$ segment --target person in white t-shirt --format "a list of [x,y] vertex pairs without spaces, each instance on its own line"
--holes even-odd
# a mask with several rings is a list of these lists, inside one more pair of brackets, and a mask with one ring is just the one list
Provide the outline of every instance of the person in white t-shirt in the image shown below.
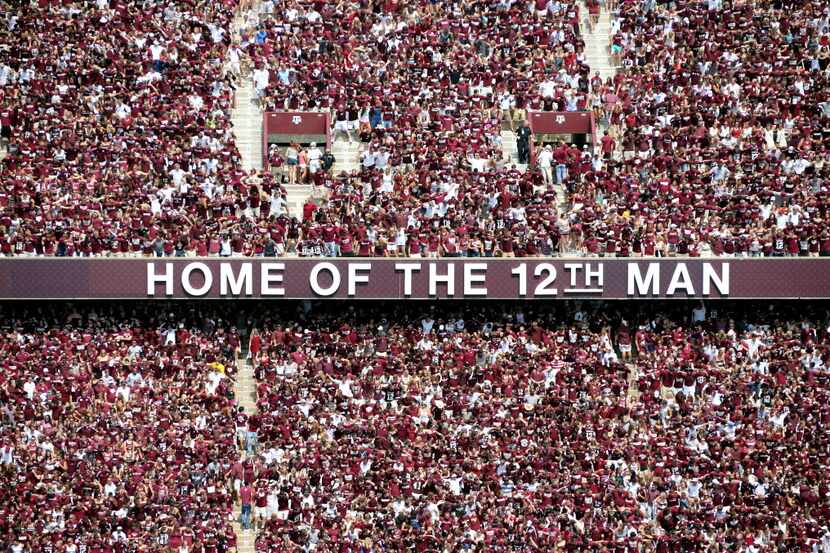
[[270,74],[269,70],[265,67],[261,67],[256,69],[255,69],[252,76],[257,97],[262,97],[265,90],[268,86],[270,78]]
[[320,169],[321,165],[322,151],[317,146],[316,142],[312,142],[308,151],[308,158],[309,170],[311,174],[317,173]]
[[544,184],[548,186],[552,185],[553,181],[552,165],[553,155],[551,145],[546,145],[544,149],[538,154],[537,162],[542,173]]

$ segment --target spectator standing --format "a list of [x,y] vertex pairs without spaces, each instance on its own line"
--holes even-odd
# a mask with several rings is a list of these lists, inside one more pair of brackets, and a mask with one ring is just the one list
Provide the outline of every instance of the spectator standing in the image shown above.
[[600,140],[601,142],[601,148],[604,160],[608,160],[612,159],[613,154],[616,147],[616,142],[607,129]]
[[240,523],[244,530],[250,530],[253,494],[252,488],[249,483],[244,483],[240,489],[241,511],[241,519]]
[[532,132],[526,120],[522,120],[519,125],[518,129],[516,130],[517,140],[517,144],[519,163],[523,164],[527,164],[529,161],[530,143]]
[[297,143],[291,142],[287,148],[285,154],[286,164],[288,168],[288,174],[289,184],[296,184],[297,178],[297,169],[299,165],[299,146]]
[[255,366],[257,358],[262,345],[262,339],[260,334],[257,328],[253,328],[249,340],[249,349],[248,358],[253,360]]
[[321,161],[323,154],[316,142],[312,142],[308,151],[308,161],[309,171],[312,176],[316,174],[320,170],[321,166]]
[[552,147],[548,143],[537,157],[537,162],[542,175],[544,184],[550,187],[553,183],[553,173],[552,164],[553,158]]

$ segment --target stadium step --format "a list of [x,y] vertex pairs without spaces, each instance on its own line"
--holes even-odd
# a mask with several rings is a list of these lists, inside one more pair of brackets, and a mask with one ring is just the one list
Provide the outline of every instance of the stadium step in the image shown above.
[[346,140],[336,140],[332,145],[331,149],[336,161],[332,169],[334,175],[342,172],[350,172],[360,167],[360,155],[361,143],[356,141],[350,143]]
[[258,106],[254,101],[256,96],[251,78],[242,77],[238,79],[234,107],[232,113],[232,122],[236,143],[241,157],[243,168],[248,171],[253,169],[262,170],[262,114]]
[[[242,406],[247,414],[252,414],[256,412],[256,382],[251,361],[242,356],[237,362],[237,371],[234,389],[238,404]],[[239,522],[241,518],[241,504],[237,503],[234,508],[234,519],[232,526],[237,537],[237,553],[255,553],[256,530],[243,530]],[[245,451],[240,451],[241,458],[245,459]]]
[[518,168],[523,171],[527,169],[527,165],[519,163],[517,143],[515,132],[508,130],[502,130],[501,132],[502,148],[503,154],[508,163],[517,165]]
[[586,20],[588,11],[584,2],[580,1],[580,11],[585,14],[582,24],[582,35],[585,42],[584,52],[587,63],[591,69],[591,74],[599,73],[603,79],[613,76],[616,72],[616,68],[610,55],[611,21],[611,15],[607,9],[601,9],[598,21],[593,29],[589,29]]
[[256,533],[253,529],[244,531],[238,521],[239,520],[241,507],[237,506],[235,514],[236,520],[231,524],[237,536],[237,553],[255,553],[255,545]]
[[249,359],[240,358],[237,362],[237,372],[235,386],[234,390],[239,404],[244,407],[246,413],[253,413],[256,409],[256,383],[253,372],[253,368]]
[[[244,67],[243,75],[237,78],[234,106],[231,117],[234,135],[241,159],[244,170],[262,170],[262,113],[255,101],[255,93],[252,80]],[[250,415],[256,412],[256,383],[251,362],[244,356],[247,351],[245,346],[243,356],[237,360],[237,369],[234,392],[238,405],[242,406],[246,414]],[[244,530],[239,522],[241,518],[241,504],[237,501],[233,511],[232,527],[237,539],[236,553],[256,553],[256,530]],[[240,30],[248,27],[256,21],[256,10],[238,12],[232,28],[235,40],[240,40]],[[242,448],[239,452],[241,460],[247,456]],[[243,67],[247,65],[247,60],[243,60]]]
[[286,189],[286,193],[287,205],[290,216],[302,219],[303,206],[308,198],[312,193],[312,186],[303,184],[298,185],[284,185]]

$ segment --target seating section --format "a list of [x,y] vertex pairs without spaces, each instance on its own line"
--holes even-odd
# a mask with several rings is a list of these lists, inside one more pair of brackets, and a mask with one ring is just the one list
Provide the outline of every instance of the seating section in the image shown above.
[[[818,0],[754,2],[625,0],[615,7],[610,48],[621,70],[605,83],[587,67],[580,24],[584,16],[576,2],[473,2],[446,0],[362,4],[293,0],[265,0],[240,19],[241,39],[232,31],[237,2],[175,2],[157,6],[102,0],[81,5],[42,1],[23,11],[6,0],[0,35],[0,138],[8,147],[0,166],[0,255],[113,256],[275,256],[528,256],[567,253],[591,255],[774,256],[830,254],[827,207],[830,146],[830,33],[825,3]],[[230,121],[235,86],[252,78],[262,108],[331,111],[338,140],[360,141],[360,165],[347,174],[316,148],[269,152],[278,170],[247,174],[242,168]],[[532,110],[592,110],[602,123],[596,151],[555,143],[527,173],[507,156],[502,137]],[[305,181],[317,186],[318,197],[300,211],[289,212],[285,185]]]
[[410,310],[358,307],[346,318],[334,310],[298,319],[271,313],[263,319],[263,346],[257,357],[260,453],[263,465],[255,485],[263,528],[258,534],[257,550],[405,550],[568,551],[645,549],[664,552],[713,550],[790,551],[826,547],[830,539],[825,523],[830,515],[830,491],[827,480],[830,379],[827,363],[830,340],[823,316],[808,311],[782,323],[783,311],[768,314],[718,305],[716,312],[699,306],[691,313],[652,314],[636,306],[610,310],[599,305],[578,310],[467,308],[436,310],[418,320]]
[[515,126],[528,109],[576,110],[588,106],[588,73],[579,32],[579,9],[574,2],[546,3],[469,3],[450,0],[437,2],[391,3],[370,11],[356,4],[266,1],[257,25],[249,30],[246,50],[254,61],[257,90],[268,109],[330,110],[334,113],[336,138],[361,141],[360,169],[350,174],[315,173],[313,181],[326,190],[327,201],[304,212],[300,240],[285,247],[302,255],[493,255],[502,248],[507,253],[550,254],[558,252],[557,202],[555,192],[533,173],[524,175],[503,155],[501,129]]
[[[394,4],[369,10],[330,3],[290,2],[264,3],[260,27],[243,33],[241,48],[230,47],[232,5],[175,4],[146,12],[138,4],[98,4],[70,8],[49,3],[11,18],[0,43],[10,56],[3,66],[3,133],[9,140],[9,152],[3,161],[4,187],[0,192],[0,253],[7,255],[271,255],[316,253],[493,254],[499,241],[522,252],[556,252],[557,211],[551,187],[540,186],[538,175],[523,176],[504,162],[501,144],[502,125],[513,125],[529,109],[577,109],[587,105],[587,72],[578,31],[579,8],[570,2],[530,7],[516,3],[468,5],[458,2]],[[322,170],[313,177],[330,190],[329,202],[307,214],[285,212],[285,190],[270,173],[247,176],[241,169],[229,121],[236,76],[241,70],[240,56],[252,59],[254,79],[265,107],[333,110],[339,133],[367,139],[360,173],[336,177]],[[21,36],[29,37],[34,49],[19,48]],[[336,226],[336,240],[332,240],[325,222]]]
[[826,3],[817,1],[795,2],[709,2],[682,1],[669,4],[633,1],[621,2],[611,49],[624,67],[604,93],[612,133],[605,140],[610,148],[615,142],[621,154],[607,161],[575,186],[571,216],[596,243],[589,252],[628,253],[747,256],[830,255],[830,235],[827,230],[830,112],[828,97],[830,45]]
[[[226,64],[235,2],[169,2],[154,4],[102,1],[85,3],[42,2],[25,10],[3,3],[5,20],[0,27],[0,115],[9,146],[0,177],[0,253],[6,255],[159,255],[219,253],[223,236],[238,238],[236,207],[253,195],[241,167],[230,124],[234,83]],[[258,191],[270,192],[266,181]]]
[[232,392],[240,340],[222,307],[173,308],[155,316],[150,308],[103,305],[76,309],[9,306],[0,338],[0,535],[13,553],[46,552],[163,551],[221,553],[237,549],[232,524],[237,496],[251,498],[257,551],[434,550],[540,551],[644,548],[661,552],[730,549],[765,551],[821,550],[829,545],[830,491],[827,474],[830,415],[830,338],[824,306],[776,306],[762,310],[741,304],[630,306],[587,303],[567,306],[491,305],[418,309],[364,305],[273,310],[261,305],[232,316],[257,322],[259,329],[251,341],[259,414],[243,417]]
[[90,553],[144,551],[224,553],[236,549],[236,537],[229,523],[234,493],[228,474],[238,455],[234,436],[233,363],[238,338],[218,319],[201,318],[185,311],[175,316],[127,315],[115,308],[104,307],[74,311],[70,308],[23,310],[5,309],[0,344],[0,541],[13,553]]

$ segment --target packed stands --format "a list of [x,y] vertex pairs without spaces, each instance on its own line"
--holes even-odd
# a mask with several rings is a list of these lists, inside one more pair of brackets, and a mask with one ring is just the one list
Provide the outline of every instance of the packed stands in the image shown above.
[[[0,27],[0,118],[10,151],[2,162],[0,255],[270,256],[277,255],[508,256],[572,254],[621,256],[666,255],[784,256],[830,254],[830,236],[826,228],[830,101],[827,96],[830,49],[827,8],[822,2],[621,2],[610,47],[622,70],[606,83],[585,64],[580,8],[574,2],[389,2],[373,5],[278,0],[259,3],[244,21],[239,45],[231,42],[235,3],[176,3],[147,10],[132,1],[67,6],[44,2],[20,13],[7,4],[5,25]],[[288,157],[274,151],[275,171],[249,175],[242,170],[228,119],[238,78],[252,78],[264,109],[331,110],[337,138],[361,141],[361,168],[350,175],[311,170],[313,149],[298,148]],[[516,129],[528,110],[583,110],[593,110],[604,123],[595,151],[554,144],[548,153],[537,143],[543,165],[526,173],[503,156],[501,130]],[[297,164],[301,178],[327,192],[300,213],[288,213],[284,181],[297,182]],[[567,203],[556,198],[566,188]]]
[[[299,240],[284,247],[301,255],[380,255],[421,256],[494,255],[497,251],[533,255],[559,252],[559,233],[555,190],[532,173],[524,175],[504,159],[500,141],[503,125],[515,128],[528,109],[575,110],[588,106],[588,69],[584,62],[579,31],[579,8],[572,2],[524,4],[515,2],[487,3],[448,1],[440,2],[392,3],[370,10],[359,4],[266,1],[242,42],[256,66],[253,79],[267,109],[331,110],[334,114],[336,137],[363,142],[360,170],[350,174],[316,173],[314,183],[328,190],[327,201],[304,212]],[[302,158],[290,162],[303,166]]]
[[[825,304],[669,303],[447,304],[417,308],[366,303],[341,306],[305,303],[248,306],[107,304],[49,309],[42,305],[4,307],[0,388],[0,535],[14,553],[41,551],[232,551],[237,541],[230,526],[235,498],[249,501],[258,551],[433,550],[541,551],[643,548],[651,550],[822,551],[829,546],[830,490],[827,477],[830,413],[830,325]],[[235,324],[252,324],[248,343],[257,386],[258,413],[241,417],[232,389],[241,340]]]
[[262,196],[282,195],[270,180],[251,181],[241,168],[230,125],[235,73],[239,71],[239,59],[229,55],[230,29],[236,2],[171,2],[149,5],[136,1],[103,1],[87,3],[40,2],[26,9],[17,9],[11,1],[0,4],[4,19],[0,28],[0,115],[9,145],[0,173],[0,254],[74,256],[219,254],[240,236],[237,208],[247,209]]
[[[78,7],[46,4],[9,18],[0,43],[9,56],[3,67],[3,131],[11,143],[3,165],[1,254],[12,255],[96,256],[101,255],[275,255],[316,252],[316,241],[328,242],[321,223],[329,220],[338,226],[338,241],[352,240],[342,252],[359,251],[361,239],[374,241],[371,250],[402,255],[467,254],[509,230],[518,237],[519,247],[555,232],[557,213],[552,190],[505,166],[500,145],[503,118],[513,127],[527,109],[576,109],[587,104],[587,68],[581,60],[577,5],[567,2],[532,10],[511,2],[490,6],[454,2],[395,5],[375,10],[319,3],[263,3],[260,28],[243,34],[240,46],[230,46],[233,4],[176,4],[141,13],[137,3],[99,4]],[[263,106],[334,110],[337,131],[367,139],[361,174],[334,178],[327,172],[303,172],[330,189],[330,199],[313,215],[287,213],[284,189],[273,174],[249,175],[241,170],[229,123],[234,83],[249,56]],[[310,52],[294,47],[312,35],[320,37]],[[542,247],[531,245],[528,252],[558,250],[555,241]],[[303,162],[303,151],[285,163]],[[33,48],[20,48],[25,38]]]
[[186,552],[223,553],[236,549],[236,537],[229,522],[235,491],[230,471],[238,456],[234,435],[235,405],[232,381],[239,338],[232,326],[213,312],[146,306],[121,307],[110,304],[92,307],[4,306],[0,337],[0,539],[3,552],[21,553]]
[[259,468],[254,490],[259,550],[574,551],[821,551],[830,546],[830,490],[827,477],[830,412],[830,331],[825,306],[795,308],[730,304],[614,305],[587,302],[569,308],[521,305],[481,307],[455,304],[419,309],[362,305],[291,313],[266,310],[261,316],[257,351]]
[[604,92],[606,117],[613,131],[603,139],[606,161],[573,187],[571,223],[581,224],[586,238],[595,237],[599,243],[594,252],[619,255],[621,246],[633,253],[746,256],[830,255],[827,220],[830,143],[830,106],[828,92],[830,41],[827,3],[818,1],[726,2],[714,0],[702,2],[621,1],[611,48],[623,67]]

